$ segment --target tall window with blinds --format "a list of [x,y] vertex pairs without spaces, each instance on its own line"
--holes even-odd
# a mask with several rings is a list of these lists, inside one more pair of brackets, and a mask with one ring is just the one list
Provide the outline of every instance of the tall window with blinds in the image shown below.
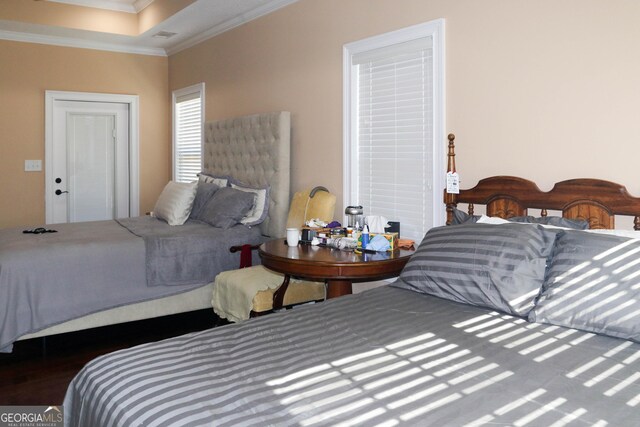
[[345,46],[345,91],[346,110],[345,151],[346,203],[362,205],[366,215],[380,215],[391,221],[400,221],[402,237],[414,239],[419,242],[429,228],[443,223],[442,184],[445,171],[444,162],[442,80],[442,54],[438,45],[441,40],[442,21],[436,21],[402,30]]
[[201,172],[202,166],[202,155],[204,108],[204,83],[179,90],[173,92],[173,180],[179,182],[191,182],[197,179],[197,174]]

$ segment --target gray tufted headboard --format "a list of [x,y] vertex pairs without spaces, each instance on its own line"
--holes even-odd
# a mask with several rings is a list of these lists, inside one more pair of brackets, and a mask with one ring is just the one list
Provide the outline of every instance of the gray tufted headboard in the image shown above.
[[283,237],[286,233],[286,223],[290,198],[290,112],[274,112],[246,116],[206,123],[203,166],[205,172],[215,175],[228,175],[251,186],[258,186],[270,185],[270,196],[268,217],[260,226],[262,234],[272,237]]

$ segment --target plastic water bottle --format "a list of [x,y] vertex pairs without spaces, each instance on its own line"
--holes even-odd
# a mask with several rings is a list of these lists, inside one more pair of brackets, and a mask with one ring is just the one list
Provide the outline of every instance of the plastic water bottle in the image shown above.
[[369,229],[368,225],[364,225],[362,232],[361,239],[362,244],[362,248],[365,249],[369,242]]

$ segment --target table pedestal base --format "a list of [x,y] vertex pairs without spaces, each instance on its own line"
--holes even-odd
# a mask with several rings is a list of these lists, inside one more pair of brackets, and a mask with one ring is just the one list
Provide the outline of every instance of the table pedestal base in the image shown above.
[[328,282],[327,289],[327,299],[335,298],[340,296],[347,295],[352,293],[352,282],[348,280],[338,280],[330,279],[326,281]]

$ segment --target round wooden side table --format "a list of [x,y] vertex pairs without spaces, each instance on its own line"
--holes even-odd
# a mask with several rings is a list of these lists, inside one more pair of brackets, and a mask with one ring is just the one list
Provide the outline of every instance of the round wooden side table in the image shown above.
[[264,266],[274,271],[282,273],[287,277],[292,276],[310,280],[327,281],[327,298],[333,298],[352,293],[352,281],[373,281],[397,276],[415,251],[402,249],[386,252],[366,252],[358,253],[331,248],[301,244],[294,247],[289,247],[284,239],[275,239],[262,244],[259,249],[259,254]]

